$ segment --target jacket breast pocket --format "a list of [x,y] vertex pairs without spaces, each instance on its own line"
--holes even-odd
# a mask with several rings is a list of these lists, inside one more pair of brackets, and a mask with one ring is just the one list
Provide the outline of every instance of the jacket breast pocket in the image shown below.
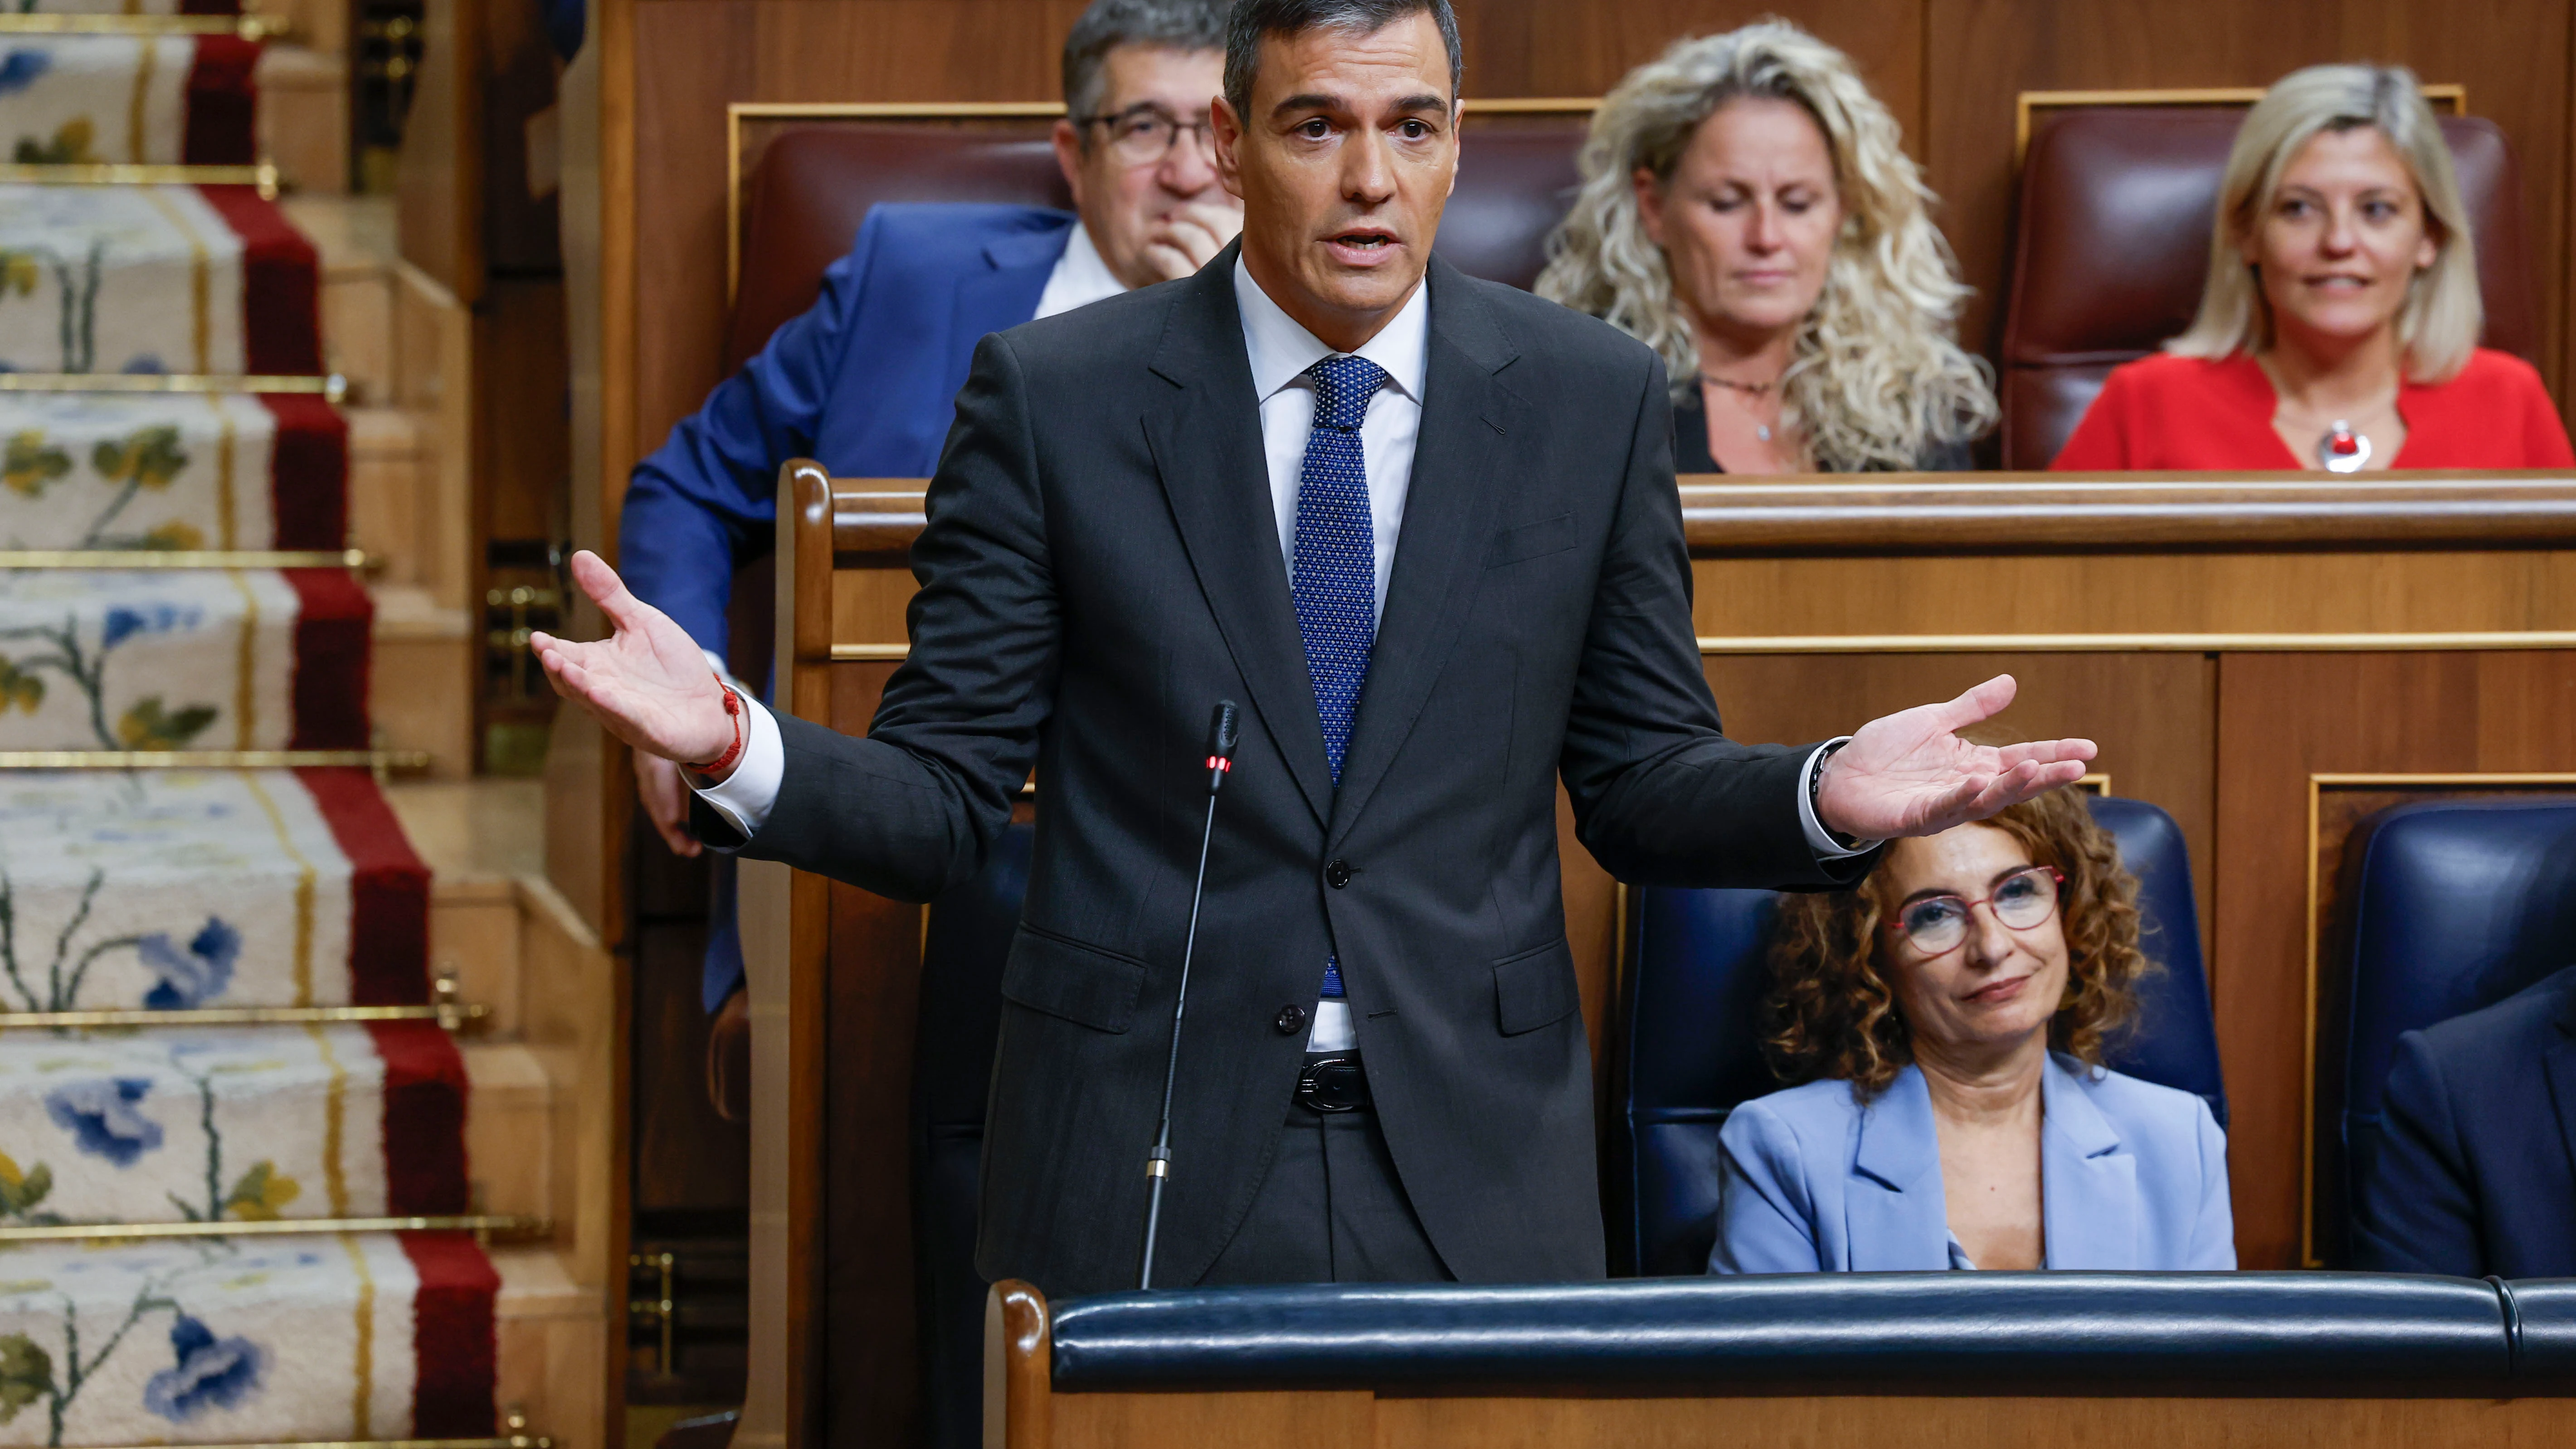
[[1580,1003],[1569,945],[1561,939],[1548,945],[1499,960],[1494,966],[1499,1030],[1504,1035],[1519,1035],[1557,1022],[1578,1009]]
[[1147,972],[1143,961],[1022,925],[1013,938],[1002,982],[1002,995],[1009,1001],[1084,1026],[1110,1033],[1123,1033],[1130,1029]]
[[1505,529],[1496,534],[1489,549],[1486,567],[1494,568],[1572,549],[1576,541],[1576,520],[1569,513]]

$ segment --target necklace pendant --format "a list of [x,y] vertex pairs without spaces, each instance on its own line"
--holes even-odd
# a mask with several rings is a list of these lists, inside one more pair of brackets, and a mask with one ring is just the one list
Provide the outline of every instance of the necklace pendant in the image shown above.
[[2338,475],[2359,472],[2368,462],[2372,454],[2371,442],[2367,436],[2356,432],[2346,420],[2338,420],[2319,440],[2316,451],[2321,467]]
[[1767,425],[1757,425],[1755,430],[1758,439],[1768,443],[1772,437],[1772,428]]

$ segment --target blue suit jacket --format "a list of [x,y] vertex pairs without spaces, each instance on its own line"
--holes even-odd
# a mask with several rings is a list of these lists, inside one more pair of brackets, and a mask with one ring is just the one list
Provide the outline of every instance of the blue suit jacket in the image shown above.
[[2400,1037],[2383,1102],[2384,1126],[2377,1152],[2360,1169],[2353,1223],[2353,1254],[2361,1269],[2515,1278],[2576,1276],[2576,969],[2570,967],[2490,1007]]
[[[1717,1274],[1948,1269],[1949,1232],[1931,1099],[1919,1068],[1908,1066],[1876,1101],[1862,1107],[1845,1081],[1827,1079],[1759,1098],[1733,1110],[1720,1135],[1721,1208],[1710,1270]],[[2202,1098],[2053,1055],[2043,1077],[2042,1159],[2045,1266],[2050,1269],[2145,1270],[2232,1269],[2235,1263],[2223,1134]]]
[[[618,563],[629,589],[676,620],[703,649],[726,652],[726,610],[735,569],[773,546],[777,469],[791,457],[812,457],[837,477],[926,477],[934,472],[976,345],[985,335],[1029,322],[1076,223],[1072,214],[1052,210],[992,204],[881,204],[869,210],[850,253],[827,268],[816,305],[786,324],[635,470],[622,506]],[[743,978],[729,859],[719,862],[701,992],[707,1010],[715,1011]]]
[[734,569],[772,546],[778,467],[791,457],[812,457],[838,477],[926,477],[934,472],[976,344],[986,335],[1031,321],[1047,280],[1070,240],[1075,218],[1061,211],[991,204],[881,204],[868,211],[851,252],[826,270],[816,305],[778,330],[758,355],[719,387],[633,474],[620,517],[620,569],[631,591],[673,617],[705,649],[725,651],[725,613]]

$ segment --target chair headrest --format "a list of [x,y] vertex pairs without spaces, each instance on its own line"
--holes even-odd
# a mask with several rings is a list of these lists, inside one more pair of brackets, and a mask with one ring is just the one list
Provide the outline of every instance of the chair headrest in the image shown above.
[[[1047,121],[970,129],[884,123],[835,123],[785,128],[763,150],[746,187],[741,274],[725,353],[728,372],[750,359],[777,328],[814,304],[824,269],[848,252],[869,209],[881,202],[983,202],[1071,209],[1072,203],[1048,139]],[[1479,118],[1470,109],[1456,188],[1449,199],[1434,250],[1466,273],[1526,289],[1545,263],[1544,240],[1567,211],[1578,176],[1575,162],[1589,118],[1579,114]]]
[[2347,1111],[2376,1115],[2399,1036],[2498,1002],[2576,961],[2576,798],[2538,800],[2458,800],[2398,806],[2368,819],[2350,911],[2349,1022],[2344,1055]]

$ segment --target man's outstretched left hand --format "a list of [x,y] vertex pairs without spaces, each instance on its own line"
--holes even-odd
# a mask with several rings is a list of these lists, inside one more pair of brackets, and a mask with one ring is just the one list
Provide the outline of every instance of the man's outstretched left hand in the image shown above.
[[2011,675],[2000,675],[1947,702],[1916,707],[1869,722],[1825,762],[1817,800],[1817,820],[1831,831],[1865,840],[1929,835],[1991,817],[2005,808],[2080,779],[2097,749],[2091,740],[2065,739],[1996,747],[1970,744],[1956,733],[1998,714],[2013,701],[2017,686]]

